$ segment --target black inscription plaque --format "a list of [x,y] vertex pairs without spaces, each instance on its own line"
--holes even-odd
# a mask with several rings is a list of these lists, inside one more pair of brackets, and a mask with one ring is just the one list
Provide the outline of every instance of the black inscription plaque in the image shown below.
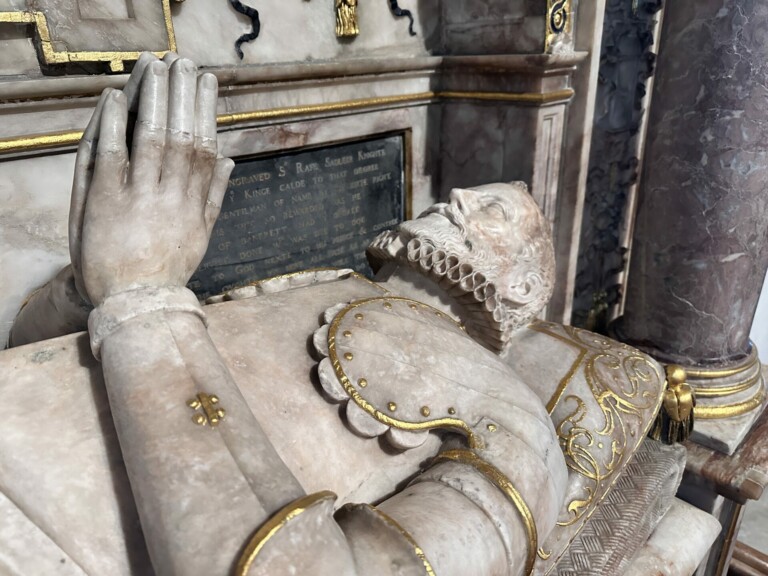
[[370,275],[364,252],[371,240],[382,231],[393,227],[404,219],[404,135],[400,134],[314,149],[237,161],[231,176],[219,218],[214,228],[208,250],[198,270],[188,285],[199,297],[204,298],[256,280],[292,272],[321,267],[346,267]]

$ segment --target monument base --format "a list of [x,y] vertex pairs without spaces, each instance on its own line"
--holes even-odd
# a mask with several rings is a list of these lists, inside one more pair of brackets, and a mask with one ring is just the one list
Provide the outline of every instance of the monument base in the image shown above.
[[695,420],[691,440],[717,451],[732,455],[744,439],[762,413],[766,399],[765,368],[760,364],[754,344],[749,356],[741,365],[719,370],[701,370],[693,368],[686,368],[688,375],[687,381],[695,390],[697,403],[694,410]]

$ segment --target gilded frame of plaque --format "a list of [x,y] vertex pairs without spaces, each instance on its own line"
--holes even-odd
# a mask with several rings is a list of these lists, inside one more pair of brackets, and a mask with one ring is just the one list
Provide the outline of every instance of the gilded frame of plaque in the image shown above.
[[[35,29],[35,42],[41,64],[48,66],[89,63],[107,63],[112,72],[124,72],[126,62],[136,61],[142,51],[151,51],[160,58],[169,51],[176,51],[176,40],[172,20],[169,0],[161,0],[162,26],[165,39],[148,41],[149,45],[137,46],[128,50],[99,49],[101,50],[62,49],[58,46],[67,46],[67,39],[58,37],[56,28],[45,9],[5,12],[0,12],[0,23],[33,25]],[[121,27],[141,30],[151,18],[141,18],[155,15],[142,12],[141,7],[154,9],[158,2],[144,0],[126,0],[126,13],[129,18],[83,17],[83,12],[79,2],[69,4],[69,11],[63,10],[59,13],[60,17],[82,24],[85,32],[102,27]],[[48,0],[55,5],[58,0]],[[158,45],[150,46],[156,41]],[[135,6],[140,8],[137,12]]]

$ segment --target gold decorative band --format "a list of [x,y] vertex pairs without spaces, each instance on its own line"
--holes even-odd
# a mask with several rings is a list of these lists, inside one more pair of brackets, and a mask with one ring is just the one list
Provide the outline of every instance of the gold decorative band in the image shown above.
[[424,552],[417,543],[410,533],[405,529],[395,520],[375,506],[369,506],[369,508],[377,514],[383,521],[401,534],[411,545],[415,554],[422,562],[427,576],[435,576],[434,570],[431,564],[426,557]]
[[73,146],[77,144],[82,136],[83,132],[78,131],[52,133],[36,136],[29,136],[7,139],[0,139],[0,153],[8,153],[28,151],[69,146]]
[[471,465],[501,490],[514,505],[519,512],[528,536],[528,549],[525,570],[525,575],[530,575],[533,571],[535,561],[538,549],[538,536],[535,521],[529,508],[520,494],[509,479],[498,469],[469,450],[456,449],[440,453],[436,458],[435,462],[450,461]]
[[567,88],[561,90],[539,93],[515,93],[493,92],[481,92],[445,91],[437,92],[436,97],[444,99],[464,99],[494,101],[522,103],[541,105],[561,101],[568,101],[574,96],[575,92],[572,88]]
[[336,500],[336,495],[328,490],[303,497],[291,503],[280,510],[261,526],[249,540],[235,567],[234,576],[246,576],[257,556],[270,539],[290,521],[318,503],[327,500]]
[[[488,101],[510,102],[540,105],[560,101],[566,101],[574,95],[573,89],[569,89],[540,93],[456,92],[429,92],[349,100],[332,103],[315,104],[291,107],[276,108],[218,115],[217,120],[218,126],[228,126],[244,123],[278,119],[304,115],[351,111],[369,108],[409,103],[426,102],[433,100],[462,99]],[[30,151],[76,145],[82,136],[82,131],[68,131],[55,133],[0,139],[0,154]]]
[[694,409],[694,415],[696,419],[723,419],[743,415],[759,407],[765,399],[765,383],[762,383],[756,394],[751,398],[742,402],[717,406],[709,406],[697,405]]
[[761,373],[759,370],[756,374],[728,386],[708,387],[693,385],[696,396],[701,398],[708,397],[713,397],[711,398],[730,396],[747,390],[760,381]]
[[758,355],[756,346],[752,342],[751,350],[747,358],[742,361],[738,364],[728,368],[720,369],[698,369],[685,367],[688,377],[696,379],[716,379],[728,377],[747,371],[755,365],[758,361]]

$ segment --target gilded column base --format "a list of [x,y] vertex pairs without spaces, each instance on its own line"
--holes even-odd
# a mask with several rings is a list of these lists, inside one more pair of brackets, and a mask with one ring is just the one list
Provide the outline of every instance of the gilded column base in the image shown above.
[[694,389],[696,397],[696,407],[694,408],[695,424],[691,439],[698,443],[728,454],[733,453],[751,428],[754,422],[758,418],[766,404],[766,386],[763,368],[758,358],[757,350],[753,343],[750,355],[740,363],[729,367],[714,369],[704,369],[693,367],[685,367],[687,374],[687,383]]

